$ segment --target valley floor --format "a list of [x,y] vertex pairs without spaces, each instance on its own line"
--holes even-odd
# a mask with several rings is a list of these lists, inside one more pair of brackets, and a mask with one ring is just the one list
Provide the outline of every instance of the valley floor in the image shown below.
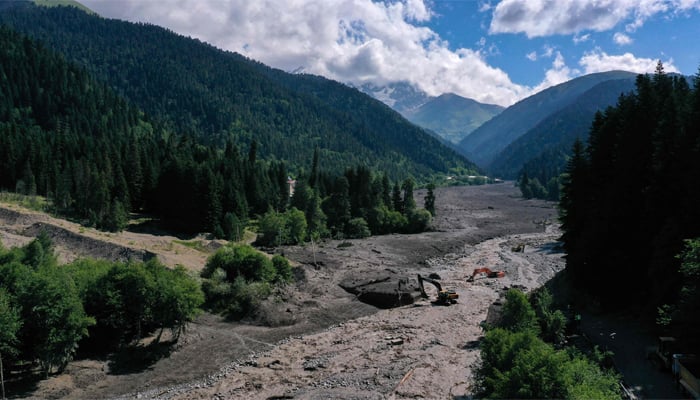
[[[489,309],[506,287],[518,286],[530,289],[540,286],[562,269],[565,263],[557,249],[556,209],[552,203],[522,199],[511,183],[485,186],[442,188],[437,190],[435,231],[414,235],[388,235],[359,240],[324,242],[317,246],[275,248],[296,263],[296,283],[280,290],[262,306],[255,319],[241,323],[230,323],[206,313],[193,322],[170,354],[144,369],[117,368],[115,360],[75,360],[64,374],[43,381],[22,395],[37,398],[446,398],[461,398],[470,394],[469,379],[479,353],[475,343],[482,334],[480,324],[488,317]],[[445,288],[455,289],[461,298],[451,307],[433,305],[427,299],[394,309],[382,310],[363,303],[338,285],[349,282],[380,281],[389,286],[407,280],[415,287],[415,274],[438,273]],[[201,264],[192,261],[187,267],[194,270],[203,267],[208,247],[213,249],[217,243],[206,243],[200,251],[178,244],[175,238],[161,235],[150,239],[161,243],[152,250],[168,251],[168,264],[176,263],[179,253],[187,255],[186,260],[202,259]],[[18,242],[30,239],[32,218],[16,216],[12,210],[0,214],[4,219],[1,239],[6,246],[8,238]],[[506,271],[506,278],[465,282],[473,270],[480,267]],[[109,241],[111,235],[103,235],[105,241],[127,249],[142,250],[149,245],[149,239],[120,239]],[[74,242],[63,242],[59,234],[55,239],[65,259],[81,255],[71,253]],[[513,247],[524,243],[525,252],[513,252]],[[417,204],[422,204],[422,191],[416,193]]]

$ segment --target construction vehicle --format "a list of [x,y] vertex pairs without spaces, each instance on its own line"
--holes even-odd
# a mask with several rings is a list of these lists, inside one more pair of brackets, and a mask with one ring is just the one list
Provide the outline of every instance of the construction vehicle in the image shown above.
[[501,278],[505,276],[505,272],[503,271],[493,271],[488,268],[478,268],[473,271],[472,275],[467,278],[468,283],[469,282],[473,282],[477,276],[485,275],[486,277],[491,278]]
[[448,306],[455,303],[459,296],[454,290],[443,290],[441,284],[433,279],[425,278],[418,274],[417,276],[420,290],[422,297],[426,298],[430,297],[426,294],[423,283],[424,281],[432,284],[436,287],[437,291],[437,298],[434,303]]

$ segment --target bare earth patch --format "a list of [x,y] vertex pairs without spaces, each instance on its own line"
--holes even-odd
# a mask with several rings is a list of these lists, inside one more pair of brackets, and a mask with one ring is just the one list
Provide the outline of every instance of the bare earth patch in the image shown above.
[[[477,342],[482,333],[480,323],[486,319],[489,308],[506,288],[516,286],[531,289],[542,285],[565,266],[557,247],[556,210],[551,203],[521,199],[517,189],[507,183],[487,186],[442,188],[437,190],[435,231],[414,235],[387,235],[360,240],[326,241],[319,245],[275,248],[296,263],[297,283],[278,290],[249,322],[231,323],[206,313],[191,324],[172,353],[144,370],[116,375],[107,361],[82,360],[73,362],[66,373],[41,382],[34,392],[23,395],[38,398],[287,398],[304,399],[327,398],[460,398],[471,395],[469,384],[473,366],[478,360]],[[102,237],[107,244],[156,253],[167,265],[182,264],[195,271],[203,267],[207,255],[186,246],[159,242],[167,237],[132,236],[129,232],[111,236],[90,232],[87,238]],[[451,306],[434,305],[418,296],[415,279],[417,274],[437,273],[444,288],[457,290],[459,301]],[[410,293],[414,303],[391,309],[380,309],[357,300],[359,296],[341,288],[341,284],[361,292]],[[0,213],[1,240],[21,241],[23,225]],[[471,283],[465,281],[474,269],[484,267],[507,272],[503,279],[483,278]],[[65,259],[83,255],[67,242],[58,246],[65,249]],[[422,205],[424,193],[416,192],[417,203]],[[523,244],[524,252],[513,252],[513,248]],[[434,288],[425,287],[434,298]],[[132,240],[139,246],[128,246]]]

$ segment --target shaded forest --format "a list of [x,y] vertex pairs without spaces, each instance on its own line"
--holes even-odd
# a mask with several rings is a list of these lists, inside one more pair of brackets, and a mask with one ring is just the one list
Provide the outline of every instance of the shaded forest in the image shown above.
[[[608,305],[618,305],[639,302],[654,307],[664,304],[675,304],[689,293],[697,293],[697,272],[681,273],[685,240],[700,236],[700,124],[700,75],[695,77],[693,89],[683,77],[666,75],[660,62],[654,75],[638,75],[635,92],[621,97],[617,105],[595,115],[587,145],[577,141],[566,169],[560,204],[564,246],[567,253],[567,270],[578,286]],[[689,324],[697,334],[697,294],[694,308],[694,323]],[[688,336],[683,332],[676,326],[679,336]]]

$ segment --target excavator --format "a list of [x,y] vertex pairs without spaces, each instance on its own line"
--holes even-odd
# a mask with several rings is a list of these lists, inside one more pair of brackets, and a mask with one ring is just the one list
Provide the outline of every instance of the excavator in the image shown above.
[[478,268],[473,271],[472,275],[467,278],[467,282],[473,282],[477,276],[484,275],[489,278],[501,278],[505,276],[505,272],[503,271],[493,271],[488,268]]
[[437,291],[437,298],[435,301],[436,304],[440,304],[448,306],[455,303],[459,296],[454,290],[443,290],[441,284],[433,279],[425,278],[418,274],[417,276],[420,290],[422,297],[426,298],[430,297],[426,293],[423,284],[424,281],[432,284],[436,287]]

